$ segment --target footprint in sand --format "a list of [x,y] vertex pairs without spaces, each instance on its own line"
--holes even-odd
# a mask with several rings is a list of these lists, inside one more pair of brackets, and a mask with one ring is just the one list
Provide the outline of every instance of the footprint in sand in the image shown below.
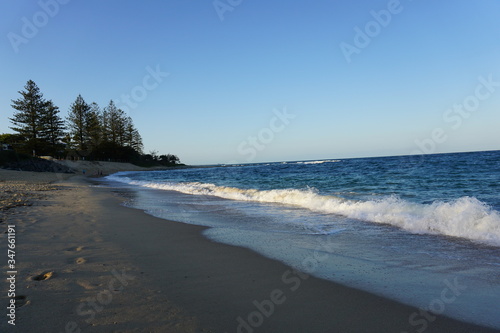
[[75,283],[86,290],[92,290],[96,288],[96,286],[87,281],[78,281]]
[[81,265],[79,264],[83,264],[88,261],[84,258],[80,258],[82,257],[78,258],[75,260],[75,261],[76,264]]
[[49,271],[33,277],[33,280],[38,281],[48,280],[54,276],[54,272],[50,271]]
[[75,264],[79,265],[83,264],[87,262],[87,259],[86,259],[82,257],[77,257],[79,258],[68,258],[66,261],[67,264]]
[[67,249],[66,250],[66,251],[71,252],[79,252],[83,250],[84,248],[84,246],[77,246],[79,247],[74,247]]
[[18,308],[19,308],[25,305],[30,304],[30,301],[28,301],[26,296],[22,295],[18,295],[14,297],[15,303],[15,307]]

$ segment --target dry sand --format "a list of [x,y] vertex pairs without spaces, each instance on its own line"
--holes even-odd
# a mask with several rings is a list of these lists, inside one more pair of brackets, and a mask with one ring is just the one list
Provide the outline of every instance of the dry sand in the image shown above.
[[[94,187],[85,177],[36,173],[0,170],[0,187],[4,196],[18,193],[24,201],[16,207],[2,211],[2,235],[0,239],[1,269],[7,273],[7,225],[15,225],[16,239],[16,294],[19,298],[17,302],[15,327],[7,323],[8,286],[5,282],[0,299],[4,313],[0,325],[0,332],[376,332],[415,332],[424,325],[410,326],[409,316],[418,310],[374,295],[295,272],[285,265],[263,257],[249,250],[208,241],[201,234],[204,228],[155,218],[140,211],[120,206],[123,198],[106,187]],[[432,315],[427,322],[425,332],[491,332],[495,331]]]

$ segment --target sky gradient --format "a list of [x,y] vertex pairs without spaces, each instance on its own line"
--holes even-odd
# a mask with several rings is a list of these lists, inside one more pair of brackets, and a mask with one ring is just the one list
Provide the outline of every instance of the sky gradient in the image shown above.
[[0,133],[10,132],[8,117],[12,116],[11,99],[17,99],[27,80],[34,79],[46,99],[51,99],[65,117],[70,105],[80,93],[88,103],[95,102],[104,107],[112,99],[132,117],[143,138],[145,150],[176,154],[186,164],[246,163],[251,162],[340,158],[500,149],[500,1],[466,1],[395,0],[387,1],[248,1],[244,0],[192,1],[181,0],[153,1],[42,0],[38,1],[1,1],[0,6]]

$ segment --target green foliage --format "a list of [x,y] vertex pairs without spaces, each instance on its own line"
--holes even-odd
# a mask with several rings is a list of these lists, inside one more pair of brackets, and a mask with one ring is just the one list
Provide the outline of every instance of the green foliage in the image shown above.
[[101,123],[102,116],[101,111],[98,105],[95,102],[90,105],[90,108],[86,116],[85,130],[87,135],[87,143],[89,147],[92,151],[97,150],[98,146],[103,140],[103,126]]
[[67,127],[59,115],[59,108],[50,100],[45,100],[40,90],[33,81],[29,80],[25,87],[25,91],[19,91],[21,98],[12,101],[12,106],[15,110],[13,117],[9,118],[13,125],[11,129],[17,134],[1,134],[0,142],[12,145],[16,151],[28,154],[45,155],[61,158],[63,157],[77,159],[113,161],[144,163],[154,165],[176,165],[180,163],[179,159],[174,155],[142,155],[143,145],[141,136],[135,127],[132,118],[128,116],[111,101],[102,111],[96,103],[87,104],[80,94],[71,105],[66,120]]
[[65,146],[62,141],[64,136],[64,124],[63,120],[59,116],[59,108],[53,104],[53,103],[50,99],[46,104],[41,120],[44,125],[42,136],[43,140],[45,144],[45,149],[46,154],[51,156],[58,157],[62,157],[64,153]]
[[130,161],[134,159],[138,159],[142,150],[142,139],[131,118],[126,115],[121,109],[117,108],[112,99],[102,112],[96,102],[88,106],[80,95],[77,100],[72,105],[68,119],[69,126],[72,130],[69,138],[72,156],[78,158],[121,161]]
[[9,118],[13,125],[10,128],[16,132],[24,138],[24,144],[21,148],[23,152],[30,153],[33,151],[39,151],[42,146],[41,142],[41,137],[43,129],[42,117],[46,103],[41,92],[35,83],[30,79],[25,86],[25,91],[19,91],[22,97],[16,100],[12,100],[12,107],[17,111],[13,113],[13,118]]
[[81,95],[78,95],[74,103],[70,107],[69,113],[67,119],[68,126],[70,135],[72,140],[72,144],[71,148],[82,151],[87,149],[88,138],[87,127],[87,120],[88,114],[90,107],[84,100]]
[[63,136],[64,126],[62,119],[59,116],[59,108],[50,101],[45,100],[37,85],[30,79],[25,86],[25,91],[19,91],[21,98],[12,101],[12,106],[16,111],[10,119],[13,125],[11,129],[18,133],[15,144],[16,149],[27,154],[32,154],[34,152],[39,155],[60,155],[64,148],[61,141]]
[[23,137],[22,136],[18,134],[4,133],[5,134],[0,134],[0,143],[11,144],[9,145],[14,145],[22,141],[23,139]]
[[167,165],[172,165],[179,164],[180,162],[179,158],[175,155],[169,154],[165,155],[160,155],[159,158],[160,163]]
[[16,151],[0,151],[0,166],[4,166],[13,163],[21,161],[31,160],[33,157],[29,155],[21,153],[17,153]]
[[170,154],[158,156],[156,152],[153,151],[148,154],[141,155],[138,159],[131,161],[136,165],[145,167],[160,166],[166,166],[170,167],[175,166],[181,166],[185,164],[180,163],[180,159],[175,155]]
[[3,168],[14,170],[32,171],[39,172],[46,172],[69,173],[74,173],[71,169],[60,164],[55,162],[39,158],[24,154],[21,154],[14,151],[0,151],[0,167]]

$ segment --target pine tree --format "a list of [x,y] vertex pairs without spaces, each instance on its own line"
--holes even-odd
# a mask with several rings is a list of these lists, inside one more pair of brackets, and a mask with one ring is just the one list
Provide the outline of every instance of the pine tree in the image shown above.
[[46,153],[47,153],[53,156],[60,154],[62,150],[63,146],[62,141],[65,134],[64,131],[64,122],[59,115],[59,108],[53,104],[54,103],[50,100],[45,103],[45,107],[43,113],[41,117],[41,121],[43,125],[41,137],[46,144]]
[[102,112],[100,117],[101,131],[102,142],[105,143],[110,142],[109,123],[109,118],[108,107],[105,107]]
[[88,115],[90,107],[84,100],[80,94],[75,101],[70,107],[69,114],[67,118],[68,125],[72,139],[75,144],[74,148],[81,151],[84,151],[88,149],[88,142],[87,123]]
[[85,124],[88,141],[89,148],[94,154],[103,140],[103,126],[101,122],[102,116],[101,111],[98,105],[94,101],[90,106],[90,108],[86,118]]
[[43,98],[43,95],[33,80],[29,80],[24,87],[25,91],[18,91],[23,97],[16,100],[12,100],[12,107],[18,111],[14,113],[13,118],[9,118],[14,126],[10,128],[23,137],[24,142],[21,148],[22,151],[35,154],[40,153],[44,146],[43,142],[41,142],[41,136],[44,130],[42,119],[46,106],[46,102]]
[[142,153],[143,146],[142,139],[137,129],[135,128],[131,117],[127,117],[126,119],[125,117],[125,128],[126,146],[133,148],[133,149],[139,153]]
[[65,145],[68,150],[76,150],[77,155],[92,158],[112,159],[120,161],[127,161],[140,158],[143,148],[142,138],[135,126],[131,117],[127,116],[125,112],[117,107],[112,100],[102,111],[96,103],[87,104],[80,94],[71,106],[66,119],[68,132],[65,132],[64,122],[59,115],[59,108],[50,100],[45,100],[40,90],[33,81],[29,80],[25,86],[25,91],[19,91],[22,97],[17,100],[12,100],[12,106],[16,111],[10,120],[14,126],[10,127],[17,133],[15,143],[18,150],[39,155],[49,154],[53,156],[61,156]]
[[140,154],[143,154],[143,150],[144,148],[142,138],[138,130],[134,128],[132,135],[132,139],[131,146],[135,150]]
[[125,141],[125,125],[124,121],[125,115],[123,110],[117,108],[112,99],[107,106],[104,111],[105,118],[104,125],[105,126],[104,130],[107,141],[119,146],[123,146]]
[[127,133],[126,128],[127,130],[127,118],[123,110],[119,109],[117,111],[117,118],[116,129],[118,141],[118,143],[121,147],[125,147],[126,146],[128,142]]

